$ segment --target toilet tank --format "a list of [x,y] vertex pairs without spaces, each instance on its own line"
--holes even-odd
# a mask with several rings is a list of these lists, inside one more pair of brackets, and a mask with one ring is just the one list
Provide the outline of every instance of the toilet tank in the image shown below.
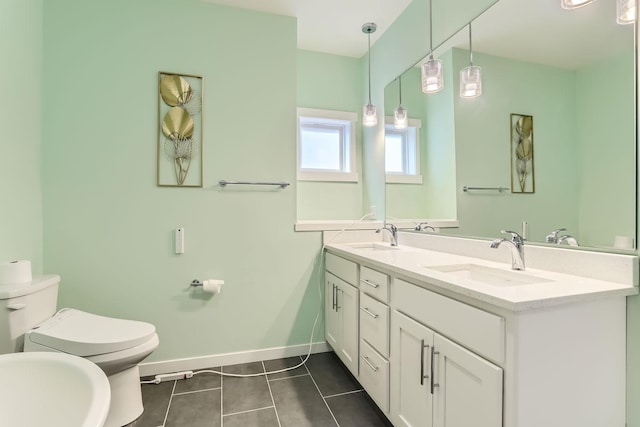
[[59,275],[47,275],[36,277],[30,282],[19,284],[0,285],[0,354],[18,352],[23,350],[24,336],[25,332],[36,326],[52,316],[56,312],[58,289],[60,279]]

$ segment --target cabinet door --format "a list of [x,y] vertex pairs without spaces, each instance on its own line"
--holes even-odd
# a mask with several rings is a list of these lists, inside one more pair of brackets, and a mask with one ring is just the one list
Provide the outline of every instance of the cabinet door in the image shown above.
[[343,362],[350,370],[354,376],[358,376],[358,344],[359,339],[358,335],[359,303],[359,294],[358,289],[341,280],[340,279],[336,296],[337,310],[340,318],[341,326],[341,342],[339,355]]
[[492,364],[473,353],[435,333],[434,342],[436,354],[433,361],[434,365],[434,380],[437,385],[434,394],[434,427],[502,427],[503,373],[501,368]]
[[335,308],[336,286],[336,277],[326,271],[325,284],[325,337],[330,346],[338,353],[341,340],[341,331],[339,319],[339,314]]
[[[414,427],[432,427],[433,406],[430,379],[430,358],[434,335],[431,330],[394,310],[392,314],[391,329],[391,353],[393,357],[391,367],[391,417],[395,426]],[[476,425],[472,423],[465,427]]]

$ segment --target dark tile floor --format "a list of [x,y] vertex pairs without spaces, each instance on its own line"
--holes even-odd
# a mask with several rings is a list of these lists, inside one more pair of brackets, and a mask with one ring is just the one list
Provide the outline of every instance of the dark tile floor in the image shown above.
[[[139,419],[128,426],[133,427],[292,427],[318,426],[363,427],[392,426],[333,352],[312,354],[306,364],[294,370],[281,373],[249,378],[222,377],[217,374],[202,373],[190,379],[155,384],[144,384],[142,388],[145,411]],[[289,358],[222,367],[223,373],[255,373],[273,371],[296,365],[302,361],[301,357]]]

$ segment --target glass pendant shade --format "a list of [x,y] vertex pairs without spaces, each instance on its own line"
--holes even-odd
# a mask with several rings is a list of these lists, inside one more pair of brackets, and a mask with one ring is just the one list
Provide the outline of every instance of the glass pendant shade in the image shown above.
[[574,9],[585,6],[591,3],[592,3],[593,0],[561,0],[561,7],[564,9]]
[[635,4],[635,0],[617,0],[617,23],[622,25],[631,24],[635,22],[636,10]]
[[433,93],[438,92],[443,89],[444,85],[442,62],[431,57],[429,60],[422,65],[422,93]]
[[368,127],[375,126],[377,123],[377,118],[376,109],[375,105],[373,105],[369,103],[370,104],[366,104],[363,108],[363,125]]
[[397,129],[404,129],[408,127],[408,110],[399,105],[394,111],[394,127]]
[[481,95],[482,91],[482,86],[481,67],[477,66],[470,66],[465,68],[460,71],[460,96],[463,98],[471,98],[476,97]]

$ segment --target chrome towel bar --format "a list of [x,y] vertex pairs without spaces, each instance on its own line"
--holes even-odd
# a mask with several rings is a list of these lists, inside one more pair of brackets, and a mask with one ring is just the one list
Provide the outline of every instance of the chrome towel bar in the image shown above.
[[501,187],[475,187],[463,186],[463,192],[467,192],[476,190],[489,191],[497,191],[501,193],[505,191],[509,190],[509,188]]
[[228,185],[259,185],[278,186],[284,189],[291,184],[287,182],[255,182],[235,181],[231,181],[221,180],[217,183],[222,187],[226,187]]

